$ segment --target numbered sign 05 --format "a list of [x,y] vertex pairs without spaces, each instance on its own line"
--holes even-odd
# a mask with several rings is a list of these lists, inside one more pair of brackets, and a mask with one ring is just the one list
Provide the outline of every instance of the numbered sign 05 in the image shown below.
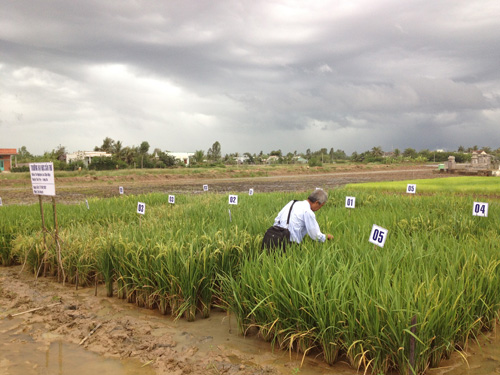
[[387,237],[388,230],[374,224],[371,231],[369,241],[370,242],[380,247],[384,247],[385,242]]
[[236,205],[238,204],[238,196],[236,195],[229,195],[229,204]]
[[146,204],[141,202],[138,202],[137,209],[137,213],[144,215],[145,213]]
[[488,203],[480,202],[474,202],[473,207],[473,216],[487,217],[488,215]]
[[406,192],[410,194],[415,194],[416,192],[416,184],[407,184],[407,188]]
[[168,203],[173,204],[175,204],[175,196],[173,195],[169,195],[168,198]]
[[348,208],[355,208],[355,197],[346,197],[345,203],[345,207]]

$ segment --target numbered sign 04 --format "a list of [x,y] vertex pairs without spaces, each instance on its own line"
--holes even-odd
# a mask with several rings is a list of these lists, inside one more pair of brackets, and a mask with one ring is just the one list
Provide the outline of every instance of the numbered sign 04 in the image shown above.
[[480,202],[474,202],[473,207],[473,216],[487,217],[488,215],[488,203]]
[[379,226],[374,224],[371,231],[369,241],[370,242],[380,247],[384,247],[385,242],[387,237],[388,230]]

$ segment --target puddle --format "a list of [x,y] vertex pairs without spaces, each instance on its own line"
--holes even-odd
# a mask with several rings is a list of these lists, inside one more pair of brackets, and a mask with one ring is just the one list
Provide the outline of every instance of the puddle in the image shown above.
[[44,337],[45,340],[55,340],[41,343],[34,341],[28,334],[18,333],[20,321],[12,320],[1,320],[0,325],[0,374],[5,375],[94,375],[98,373],[108,375],[155,375],[153,369],[143,366],[140,362],[132,360],[121,360],[106,358],[90,352],[75,344],[67,343],[55,335]]

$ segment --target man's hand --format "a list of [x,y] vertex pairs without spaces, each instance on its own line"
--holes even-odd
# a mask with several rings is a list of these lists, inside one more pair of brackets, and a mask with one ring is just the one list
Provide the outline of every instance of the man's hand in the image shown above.
[[334,236],[330,234],[327,234],[327,239],[329,240],[333,240],[334,238]]

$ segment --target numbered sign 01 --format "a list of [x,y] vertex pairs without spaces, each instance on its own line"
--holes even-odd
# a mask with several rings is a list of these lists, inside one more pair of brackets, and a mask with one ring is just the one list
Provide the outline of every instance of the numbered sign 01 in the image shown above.
[[146,204],[141,202],[138,202],[137,209],[137,213],[144,215],[145,214],[145,210]]
[[384,247],[385,242],[387,237],[388,230],[374,224],[371,231],[369,241],[370,242],[380,247]]
[[348,208],[355,208],[355,197],[346,197],[345,203],[345,207]]
[[229,195],[229,204],[236,205],[238,204],[238,196],[236,195]]
[[473,216],[487,217],[488,215],[488,203],[480,202],[474,202],[473,207]]

